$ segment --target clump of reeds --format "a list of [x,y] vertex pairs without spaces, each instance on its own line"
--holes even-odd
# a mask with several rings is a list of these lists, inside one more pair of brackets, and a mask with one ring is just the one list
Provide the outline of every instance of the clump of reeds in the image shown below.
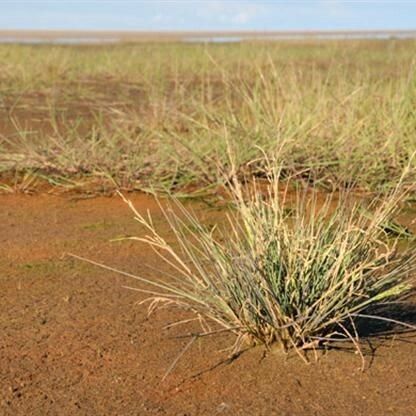
[[355,323],[358,318],[389,319],[369,312],[371,307],[397,300],[407,294],[411,288],[408,278],[415,265],[415,254],[408,250],[397,250],[397,240],[390,239],[383,225],[392,218],[403,195],[399,187],[386,198],[373,200],[364,210],[353,198],[340,195],[329,197],[321,204],[313,191],[294,194],[280,188],[278,182],[279,172],[273,169],[267,172],[266,184],[243,187],[236,177],[232,178],[230,187],[235,209],[228,213],[228,224],[222,229],[207,230],[194,215],[177,201],[174,209],[164,209],[164,214],[177,240],[179,248],[175,248],[162,237],[155,228],[150,215],[145,217],[128,201],[137,221],[147,229],[148,235],[136,239],[150,245],[174,272],[170,280],[151,281],[137,278],[154,286],[150,298],[152,307],[166,303],[184,308],[196,314],[202,324],[201,335],[230,330],[237,335],[235,351],[239,350],[245,341],[269,345],[280,344],[284,351],[293,347],[298,351],[343,339],[350,339],[359,351],[359,334]]

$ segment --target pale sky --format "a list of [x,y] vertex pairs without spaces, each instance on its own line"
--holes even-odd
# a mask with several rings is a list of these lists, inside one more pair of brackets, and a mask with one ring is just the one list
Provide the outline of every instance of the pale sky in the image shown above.
[[0,0],[0,29],[52,29],[151,30],[320,30],[343,29],[416,29],[416,1],[376,1],[306,0],[300,1],[258,0],[154,0],[108,1],[104,0],[90,1],[69,1],[61,0],[39,1]]

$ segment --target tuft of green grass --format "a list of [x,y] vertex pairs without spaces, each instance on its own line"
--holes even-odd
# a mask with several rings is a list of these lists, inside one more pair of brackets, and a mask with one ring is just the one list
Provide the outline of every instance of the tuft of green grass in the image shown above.
[[136,276],[135,278],[149,286],[137,289],[149,294],[150,311],[164,305],[179,307],[192,312],[201,323],[200,337],[228,330],[236,335],[234,353],[238,352],[245,343],[263,344],[268,347],[276,344],[286,351],[293,348],[298,352],[342,340],[350,340],[361,354],[356,319],[390,320],[374,313],[374,307],[402,299],[411,289],[409,277],[416,267],[416,253],[411,249],[397,250],[398,239],[391,239],[384,226],[391,219],[404,195],[399,186],[387,197],[373,200],[366,209],[372,212],[371,217],[346,194],[329,195],[321,205],[314,191],[295,194],[288,192],[288,188],[280,189],[278,180],[280,170],[272,169],[264,172],[265,182],[244,186],[233,175],[229,186],[235,209],[228,214],[227,226],[208,229],[179,202],[175,201],[175,209],[163,209],[165,217],[175,237],[179,248],[168,242],[158,233],[149,214],[145,216],[138,212],[129,200],[125,200],[133,211],[136,219],[146,230],[147,236],[131,238],[150,245],[158,256],[173,270],[169,279],[155,281]]

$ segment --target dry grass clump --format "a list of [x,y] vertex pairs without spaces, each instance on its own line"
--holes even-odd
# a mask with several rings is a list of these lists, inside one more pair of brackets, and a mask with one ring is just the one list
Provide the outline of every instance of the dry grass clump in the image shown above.
[[[279,170],[266,172],[267,182],[260,187],[257,183],[249,190],[233,177],[231,185],[231,193],[235,208],[228,216],[228,224],[222,229],[207,230],[194,215],[177,202],[174,209],[165,209],[164,214],[179,245],[178,250],[160,235],[153,224],[151,217],[142,215],[126,200],[135,214],[135,218],[147,231],[147,236],[134,238],[150,245],[161,258],[174,272],[169,280],[152,281],[138,277],[141,281],[154,286],[150,291],[151,309],[163,305],[178,306],[194,313],[202,325],[201,336],[221,331],[229,331],[236,334],[235,353],[247,341],[271,346],[277,342],[285,351],[293,347],[298,351],[318,346],[342,339],[350,339],[359,351],[359,334],[355,323],[357,318],[388,319],[369,312],[371,307],[396,301],[408,293],[411,287],[408,282],[409,273],[414,270],[416,255],[410,250],[397,250],[397,240],[389,239],[384,226],[392,218],[403,195],[398,188],[385,199],[373,201],[363,210],[359,203],[344,195],[328,197],[323,204],[318,204],[316,193],[308,192],[294,196],[285,189],[279,189],[278,180]],[[148,286],[142,290],[149,293]]]

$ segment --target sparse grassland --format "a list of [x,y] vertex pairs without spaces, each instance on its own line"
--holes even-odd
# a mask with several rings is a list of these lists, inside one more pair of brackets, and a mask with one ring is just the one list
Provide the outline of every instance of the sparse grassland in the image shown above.
[[358,190],[384,192],[391,189],[416,147],[416,106],[415,41],[340,41],[250,42],[217,45],[161,43],[90,46],[0,45],[0,169],[3,179],[3,190],[31,190],[44,181],[63,188],[76,188],[106,191],[116,188],[163,191],[168,190],[177,194],[202,194],[223,184],[222,173],[227,170],[226,141],[233,142],[239,171],[243,174],[261,172],[260,149],[270,154],[279,146],[283,176],[297,174],[298,179],[328,190],[354,185]]
[[[4,336],[0,365],[9,371],[0,375],[0,404],[13,414],[54,413],[175,414],[326,414],[323,403],[335,414],[416,414],[414,398],[415,281],[416,179],[416,39],[384,41],[316,41],[245,42],[233,44],[151,43],[85,46],[0,45],[0,185],[1,201],[0,303]],[[307,360],[320,349],[326,350],[319,371],[290,359],[280,360],[271,351],[276,345]],[[363,360],[370,354],[368,374],[358,378],[355,355],[335,353],[332,348],[357,353]],[[45,190],[79,191],[83,194],[26,196],[19,194]],[[135,229],[128,207],[119,199],[99,195],[118,193],[131,208],[140,228]],[[158,199],[135,190],[172,196]],[[198,350],[189,348],[202,338],[206,343]],[[95,271],[75,258],[106,269]],[[182,197],[208,197],[201,201],[184,201]],[[148,320],[146,307],[159,313]],[[254,344],[264,346],[240,354]],[[186,363],[180,360],[186,351],[190,355]],[[178,373],[161,384],[174,369]]]

